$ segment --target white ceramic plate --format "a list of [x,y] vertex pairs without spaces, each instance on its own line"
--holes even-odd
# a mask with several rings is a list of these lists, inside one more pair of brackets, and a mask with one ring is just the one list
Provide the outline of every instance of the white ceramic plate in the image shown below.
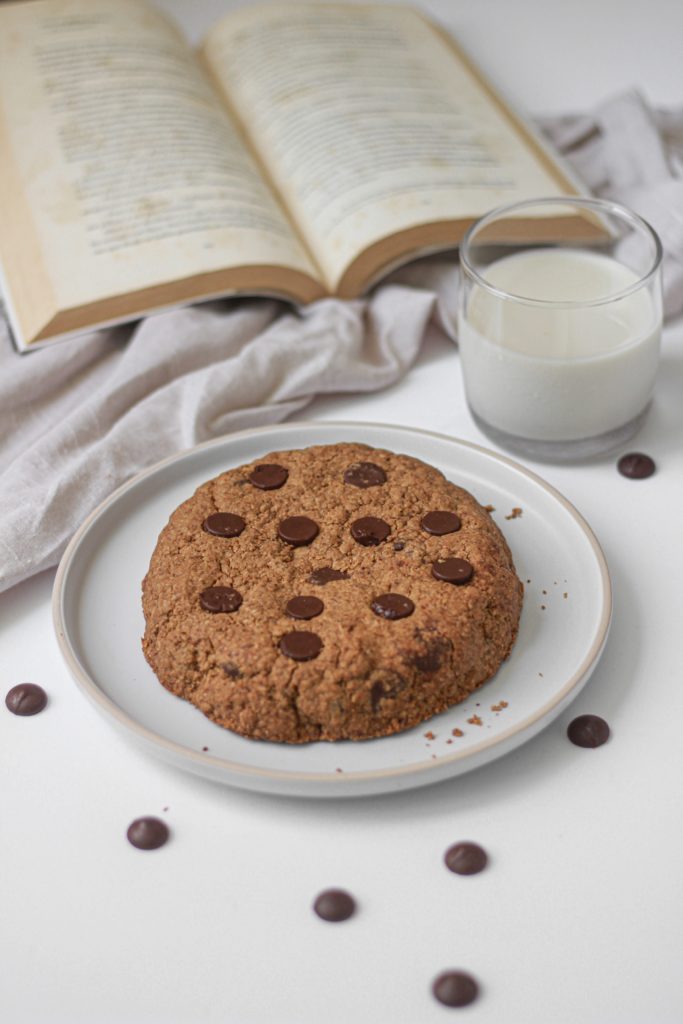
[[[108,718],[153,753],[181,768],[238,787],[299,796],[352,796],[407,789],[451,777],[497,758],[533,737],[568,705],[587,681],[604,647],[611,615],[611,591],[606,561],[592,532],[580,515],[557,491],[518,464],[475,445],[436,434],[382,424],[321,422],[288,424],[236,433],[161,462],[121,487],[84,522],[64,554],[55,582],[53,612],[58,642],[70,670],[81,689]],[[518,638],[511,657],[494,677],[464,703],[405,733],[375,740],[290,746],[244,739],[210,722],[196,708],[168,693],[157,681],[142,654],[140,641],[144,628],[139,588],[160,531],[172,511],[206,479],[274,450],[353,440],[415,456],[440,468],[448,478],[472,492],[482,504],[495,506],[494,517],[508,540],[520,578],[525,582],[525,600]]]

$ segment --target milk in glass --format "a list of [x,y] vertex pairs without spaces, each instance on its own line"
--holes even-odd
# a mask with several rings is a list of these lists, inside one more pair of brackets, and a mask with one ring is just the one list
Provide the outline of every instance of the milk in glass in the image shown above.
[[459,319],[459,342],[468,401],[473,412],[489,425],[516,437],[548,441],[568,441],[599,436],[630,422],[644,410],[652,395],[658,362],[662,315],[647,287],[628,292],[642,280],[639,275],[607,254],[569,248],[539,248],[508,255],[489,265],[482,274],[489,285],[514,298],[507,299],[475,283]]

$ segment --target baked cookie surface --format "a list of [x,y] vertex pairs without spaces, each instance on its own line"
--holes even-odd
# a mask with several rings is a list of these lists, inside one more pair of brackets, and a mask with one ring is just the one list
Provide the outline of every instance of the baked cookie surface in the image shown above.
[[158,540],[143,587],[144,654],[163,686],[195,705],[213,721],[247,737],[292,743],[377,737],[405,730],[456,704],[493,675],[510,652],[517,633],[523,593],[506,542],[489,515],[468,492],[446,480],[438,470],[414,458],[357,444],[342,443],[273,453],[207,481],[173,513]]

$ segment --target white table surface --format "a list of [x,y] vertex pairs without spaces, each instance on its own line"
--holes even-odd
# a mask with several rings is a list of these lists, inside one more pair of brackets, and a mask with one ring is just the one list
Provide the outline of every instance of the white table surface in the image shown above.
[[[50,706],[36,718],[20,719],[0,709],[0,1019],[8,1024],[183,1024],[213,1022],[420,1024],[461,1018],[481,1024],[660,1024],[683,1021],[683,887],[681,867],[683,750],[682,537],[683,473],[683,323],[668,327],[654,405],[642,431],[629,448],[652,453],[659,470],[650,480],[632,482],[617,475],[613,456],[573,468],[528,464],[564,493],[589,520],[604,548],[615,585],[614,621],[607,649],[593,677],[569,711],[531,742],[503,759],[448,783],[388,797],[332,802],[272,798],[230,790],[167,767],[131,747],[81,696],[59,657],[50,618],[51,571],[0,596],[0,691],[27,680],[48,690]],[[683,5],[659,0],[646,4],[480,0],[475,4],[424,4],[456,28],[477,59],[532,113],[586,107],[618,89],[639,84],[654,103],[683,101],[679,51],[683,30]],[[465,409],[458,355],[450,343],[434,334],[406,379],[379,395],[329,397],[310,406],[308,417],[392,422],[425,427],[487,445]],[[466,1011],[446,1010],[433,1001],[428,988],[439,970],[459,966],[470,970],[481,980],[482,997]],[[358,916],[339,927],[320,923],[309,910],[313,895],[332,884],[349,888],[360,901]],[[440,863],[445,848],[462,838],[480,841],[492,857],[488,871],[468,880],[452,875]],[[153,854],[136,851],[124,839],[128,823],[144,813],[165,817],[173,831],[171,843]],[[564,734],[571,717],[587,711],[605,716],[614,731],[610,743],[596,751],[573,747]],[[230,4],[164,0],[195,38]]]

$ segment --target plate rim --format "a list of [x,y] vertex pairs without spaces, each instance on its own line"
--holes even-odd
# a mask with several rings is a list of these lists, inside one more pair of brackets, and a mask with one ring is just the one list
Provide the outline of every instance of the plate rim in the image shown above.
[[[123,482],[89,513],[74,533],[59,562],[52,591],[52,621],[60,653],[77,685],[90,701],[119,726],[135,735],[146,744],[182,760],[189,759],[196,767],[187,769],[206,776],[197,766],[210,766],[243,778],[268,779],[276,783],[322,783],[334,787],[414,776],[442,773],[444,768],[465,759],[481,764],[481,757],[490,747],[504,746],[512,736],[532,730],[532,739],[538,722],[549,714],[589,677],[604,648],[610,628],[613,606],[611,578],[603,550],[588,522],[564,495],[539,475],[513,459],[476,443],[429,429],[373,421],[333,420],[294,420],[248,428],[211,439],[165,457]],[[190,748],[148,728],[133,718],[104,693],[81,664],[68,637],[65,619],[65,589],[82,541],[100,517],[126,493],[168,466],[191,458],[198,453],[234,441],[276,431],[286,433],[321,427],[364,429],[369,428],[422,436],[466,448],[511,468],[541,487],[567,511],[588,540],[599,570],[603,596],[601,612],[594,639],[577,669],[555,694],[521,722],[479,742],[473,747],[441,756],[435,761],[377,769],[336,773],[267,768],[246,765]]]

